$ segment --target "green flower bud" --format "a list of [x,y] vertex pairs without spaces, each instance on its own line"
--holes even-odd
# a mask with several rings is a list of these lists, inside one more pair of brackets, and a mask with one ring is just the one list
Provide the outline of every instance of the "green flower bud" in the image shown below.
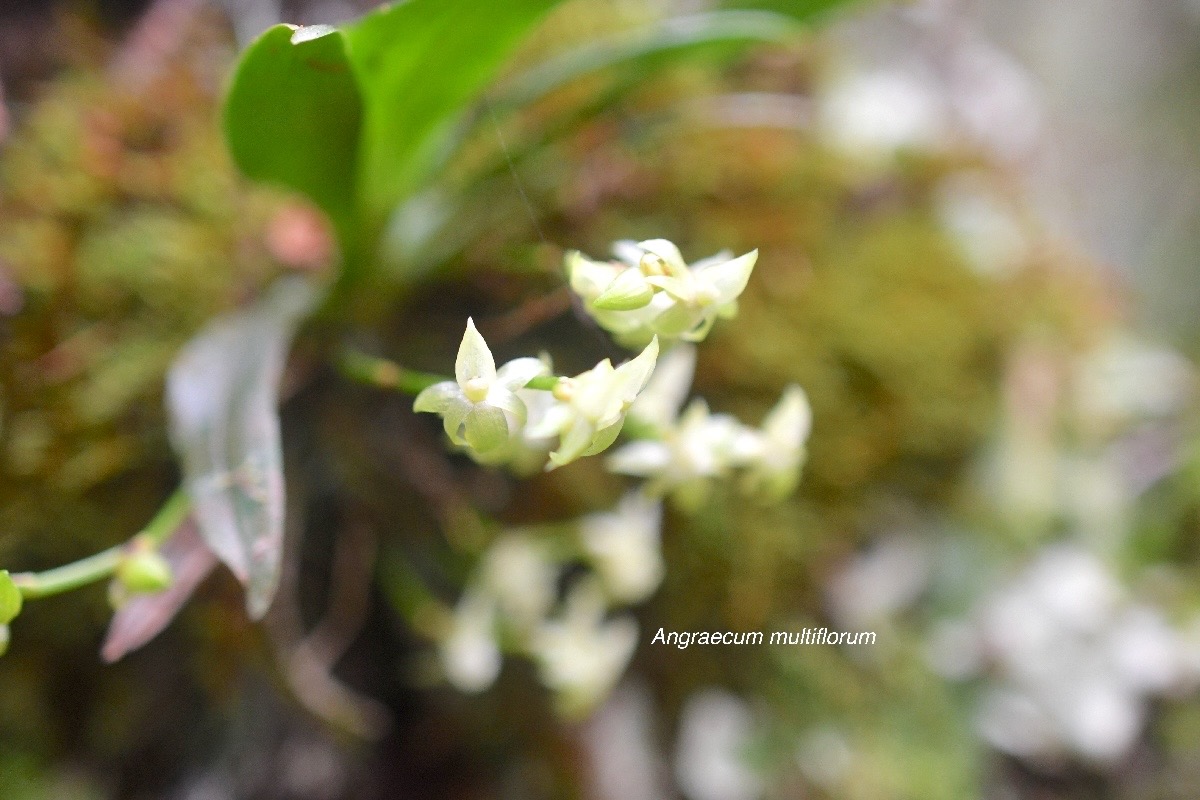
[[122,560],[116,571],[116,577],[121,586],[129,592],[136,594],[145,594],[159,592],[169,587],[173,579],[171,568],[167,561],[156,551],[135,545]]
[[627,311],[642,308],[651,302],[655,290],[640,270],[629,268],[620,273],[612,282],[592,303],[592,308],[610,311]]
[[0,625],[6,625],[18,615],[22,607],[23,601],[22,594],[10,575],[8,571],[0,571]]

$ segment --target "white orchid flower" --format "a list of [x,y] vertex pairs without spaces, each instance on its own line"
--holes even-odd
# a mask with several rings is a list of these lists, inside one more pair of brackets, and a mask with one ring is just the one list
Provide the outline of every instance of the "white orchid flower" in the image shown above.
[[512,532],[503,536],[490,545],[483,562],[482,586],[495,598],[499,609],[506,619],[522,631],[529,631],[543,621],[556,599],[560,565],[551,558],[545,547],[526,533]]
[[592,565],[612,599],[624,603],[637,603],[649,597],[660,585],[665,571],[661,550],[662,503],[634,491],[623,498],[615,511],[588,515],[580,520],[580,532],[584,549]]
[[561,379],[552,394],[559,402],[548,410],[536,426],[529,426],[529,436],[560,436],[559,448],[550,453],[550,469],[564,465],[583,456],[593,455],[607,449],[617,437],[623,425],[626,413],[651,376],[660,349],[656,336],[638,356],[615,369],[607,358],[590,370],[574,377]]
[[637,638],[637,624],[630,616],[606,621],[607,608],[602,590],[592,578],[582,580],[573,587],[565,601],[562,615],[546,622],[533,637],[531,651],[538,665],[543,683],[557,693],[559,705],[563,712],[570,714],[582,713],[591,709],[610,692],[624,671],[635,649]]
[[519,358],[509,362],[498,370],[487,343],[469,318],[455,364],[455,380],[438,383],[422,391],[414,402],[414,411],[436,413],[442,416],[446,433],[455,444],[466,446],[483,456],[502,447],[509,441],[511,417],[512,426],[523,426],[526,418],[526,408],[516,392],[533,378],[548,374],[548,366],[537,358]]
[[460,600],[455,609],[450,629],[440,643],[440,657],[448,681],[463,692],[478,693],[492,685],[500,672],[502,658],[495,638],[496,608],[495,601],[487,595],[469,590]]
[[749,493],[758,495],[767,500],[779,500],[789,494],[797,484],[806,454],[806,444],[812,428],[812,411],[806,395],[799,386],[793,384],[786,389],[777,404],[766,416],[757,439],[757,446],[745,461],[747,469],[743,476],[743,488]]
[[703,400],[697,398],[688,407],[675,425],[663,431],[661,439],[634,441],[615,451],[607,460],[608,468],[613,472],[649,479],[644,491],[653,496],[672,495],[674,501],[684,510],[695,512],[707,497],[712,480],[726,475],[735,467],[756,456],[762,448],[757,432],[743,425],[731,415],[711,413]]
[[655,239],[636,243],[624,241],[614,244],[614,250],[623,263],[593,261],[577,252],[567,253],[566,264],[571,288],[583,299],[585,309],[600,325],[625,343],[644,342],[652,336],[696,342],[705,339],[717,318],[732,318],[736,313],[736,301],[745,288],[757,259],[757,249],[736,258],[726,251],[688,266],[676,246],[667,240]]

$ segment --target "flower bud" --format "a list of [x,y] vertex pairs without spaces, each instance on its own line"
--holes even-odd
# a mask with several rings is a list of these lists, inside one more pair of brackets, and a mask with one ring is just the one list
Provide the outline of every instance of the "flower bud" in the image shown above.
[[123,558],[116,571],[116,579],[124,589],[133,594],[147,594],[162,591],[171,585],[173,578],[171,567],[164,557],[157,552],[147,547],[135,544],[127,555]]
[[627,311],[642,308],[650,303],[654,294],[654,287],[647,282],[645,277],[638,269],[625,269],[612,282],[592,303],[593,308],[610,311]]

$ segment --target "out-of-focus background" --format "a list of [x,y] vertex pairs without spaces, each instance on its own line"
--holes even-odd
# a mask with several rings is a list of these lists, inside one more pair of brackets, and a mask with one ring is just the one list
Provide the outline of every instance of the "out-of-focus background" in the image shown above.
[[[0,666],[0,798],[595,798],[599,800],[1194,798],[1200,791],[1200,436],[1196,423],[1200,309],[1200,4],[1193,1],[1064,3],[1011,0],[828,3],[568,0],[544,18],[471,113],[478,124],[437,182],[392,217],[381,256],[383,278],[355,314],[314,323],[292,352],[282,409],[290,536],[280,597],[263,624],[247,623],[234,579],[218,570],[159,638],[110,665],[99,656],[112,610],[102,587],[26,604]],[[142,526],[178,479],[162,410],[163,377],[181,345],[213,317],[248,302],[279,274],[327,275],[335,257],[325,221],[302,200],[237,175],[218,126],[222,94],[238,52],[272,23],[336,24],[367,11],[370,3],[296,0],[5,1],[0,26],[0,568],[43,570],[123,541]],[[449,363],[469,313],[504,358],[549,348],[568,373],[620,352],[573,317],[561,291],[563,250],[605,255],[613,241],[665,236],[691,256],[761,249],[736,321],[722,322],[699,350],[695,390],[715,408],[757,421],[788,382],[805,387],[815,416],[802,482],[792,499],[769,508],[718,490],[698,514],[668,505],[662,523],[663,585],[636,609],[638,642],[614,689],[588,714],[566,714],[532,663],[512,657],[487,691],[468,693],[447,679],[420,591],[453,605],[498,530],[529,530],[612,506],[624,484],[592,461],[520,481],[451,455],[405,397],[353,385],[328,364],[329,339],[346,337],[408,364]],[[537,64],[609,43],[631,42],[718,7],[768,7],[803,20],[805,32],[785,40],[585,71],[520,105],[505,104]],[[819,627],[876,633],[876,644],[674,648],[650,642],[656,630],[788,631]]]

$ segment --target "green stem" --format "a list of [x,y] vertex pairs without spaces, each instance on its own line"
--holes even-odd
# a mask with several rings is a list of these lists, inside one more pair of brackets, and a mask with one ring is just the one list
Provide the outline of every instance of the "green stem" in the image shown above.
[[355,350],[345,349],[339,358],[338,365],[344,375],[356,381],[380,388],[395,390],[414,395],[435,384],[453,379],[443,376],[410,370],[388,360],[371,356]]
[[[111,576],[119,565],[128,547],[127,543],[115,546],[67,565],[36,573],[21,573],[12,575],[13,582],[20,590],[24,599],[36,599],[63,593]],[[184,520],[191,509],[191,500],[181,487],[172,495],[135,539],[139,537],[153,545],[158,545],[174,532]]]
[[[437,383],[454,381],[453,377],[411,370],[389,360],[368,355],[354,349],[345,349],[339,358],[338,365],[344,375],[353,380],[379,388],[393,390],[415,395]],[[556,376],[539,376],[529,381],[524,388],[549,391],[553,391],[560,379]]]
[[561,379],[557,376],[540,376],[534,378],[527,383],[524,388],[531,389],[549,391],[553,391]]

